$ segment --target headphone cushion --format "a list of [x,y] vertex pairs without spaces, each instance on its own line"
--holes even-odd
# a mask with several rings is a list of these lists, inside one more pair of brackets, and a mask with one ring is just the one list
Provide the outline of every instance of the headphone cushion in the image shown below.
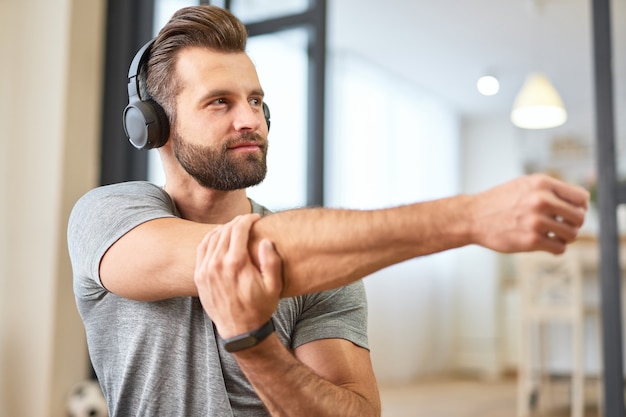
[[169,122],[166,114],[162,107],[152,99],[144,101],[133,101],[124,109],[123,118],[124,131],[131,144],[138,149],[149,149],[161,147],[166,143],[169,136]]

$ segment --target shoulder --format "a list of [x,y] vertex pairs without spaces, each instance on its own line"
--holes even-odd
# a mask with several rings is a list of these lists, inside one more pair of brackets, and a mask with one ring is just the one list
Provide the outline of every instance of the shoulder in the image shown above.
[[110,198],[114,198],[117,196],[121,196],[131,198],[169,198],[166,192],[161,188],[152,183],[145,181],[130,181],[128,182],[124,182],[101,186],[93,189],[84,194],[79,200],[79,202],[87,200],[86,201]]
[[171,217],[177,217],[177,211],[173,202],[167,193],[159,187],[148,182],[127,182],[97,187],[84,194],[75,204],[69,216],[67,227],[67,242],[69,254],[76,275],[90,277],[97,277],[100,260],[110,246],[128,232],[137,226],[153,219]]
[[147,181],[132,181],[102,186],[93,189],[84,194],[76,203],[73,209],[73,213],[87,210],[90,211],[102,209],[114,209],[127,206],[132,206],[137,208],[149,205],[156,205],[175,213],[175,207],[173,202],[167,193],[161,188]]
[[93,189],[84,194],[75,204],[70,214],[68,224],[68,237],[74,238],[78,235],[103,235],[118,231],[127,231],[141,223],[154,218],[171,217],[179,217],[173,201],[165,191],[152,183],[141,181],[134,181],[102,186]]

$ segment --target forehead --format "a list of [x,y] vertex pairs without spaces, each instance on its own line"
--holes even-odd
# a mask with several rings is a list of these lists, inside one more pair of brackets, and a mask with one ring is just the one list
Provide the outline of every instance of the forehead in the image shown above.
[[260,85],[255,67],[248,55],[244,52],[227,53],[200,47],[189,47],[183,49],[179,52],[176,67],[176,71],[184,90],[189,87],[198,88],[202,86],[209,88],[236,88],[259,89]]

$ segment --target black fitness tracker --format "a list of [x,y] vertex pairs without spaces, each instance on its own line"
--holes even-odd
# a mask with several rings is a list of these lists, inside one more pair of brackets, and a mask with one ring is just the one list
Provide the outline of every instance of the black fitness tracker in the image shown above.
[[225,350],[231,353],[243,350],[257,345],[273,332],[275,330],[272,319],[271,319],[258,329],[224,340],[223,343]]

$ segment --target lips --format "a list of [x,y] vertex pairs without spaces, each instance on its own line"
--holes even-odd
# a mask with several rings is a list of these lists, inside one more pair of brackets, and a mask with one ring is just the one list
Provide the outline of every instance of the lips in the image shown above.
[[225,149],[229,151],[252,152],[260,151],[265,152],[267,147],[267,142],[260,137],[256,138],[239,138],[238,140],[234,140],[227,143]]
[[229,146],[228,149],[232,149],[251,148],[262,148],[262,144],[258,142],[254,141],[249,141],[251,142],[242,142],[235,144]]
[[267,140],[259,134],[250,132],[246,132],[237,137],[229,139],[224,145],[224,150],[232,150],[251,151],[260,150],[265,151],[267,147]]

